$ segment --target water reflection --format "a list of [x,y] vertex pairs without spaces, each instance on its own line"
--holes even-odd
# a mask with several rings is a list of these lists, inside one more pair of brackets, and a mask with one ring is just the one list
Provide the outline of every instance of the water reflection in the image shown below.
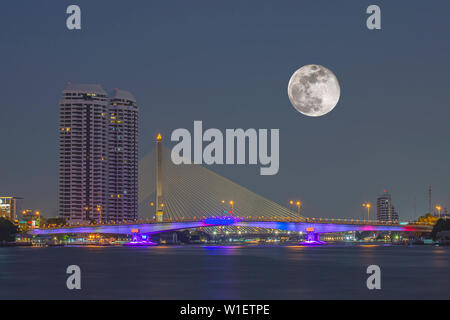
[[[0,299],[69,299],[73,298],[92,299],[370,299],[375,296],[365,286],[367,266],[373,264],[381,266],[384,287],[375,297],[387,299],[450,299],[450,277],[446,275],[450,267],[450,248],[426,246],[389,246],[372,244],[354,245],[328,245],[321,247],[307,247],[298,245],[284,246],[165,246],[128,248],[116,247],[0,248]],[[65,288],[67,265],[76,264],[82,268],[83,290],[75,295]]]

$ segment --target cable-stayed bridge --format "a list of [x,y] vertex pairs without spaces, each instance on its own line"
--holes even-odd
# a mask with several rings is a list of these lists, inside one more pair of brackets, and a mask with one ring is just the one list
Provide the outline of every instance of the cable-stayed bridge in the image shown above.
[[373,221],[350,219],[312,218],[304,217],[289,209],[263,197],[200,165],[173,165],[170,156],[170,150],[162,146],[161,141],[158,141],[157,148],[142,159],[139,165],[140,215],[146,217],[137,221],[92,221],[57,227],[37,229],[30,233],[38,235],[77,233],[130,234],[136,242],[149,239],[151,234],[191,228],[210,228],[221,227],[231,230],[238,227],[250,233],[262,230],[274,229],[307,233],[307,241],[318,241],[321,233],[356,231],[377,231],[424,232],[431,231],[431,226],[422,224]]
[[[298,214],[287,208],[265,198],[200,165],[174,165],[171,160],[169,149],[163,148],[162,175],[164,210],[164,219],[169,220],[191,219],[200,217],[224,215],[224,211],[233,211],[233,215],[251,218],[265,217],[290,218],[298,218]],[[145,216],[148,211],[155,210],[149,204],[156,199],[156,178],[157,156],[155,150],[141,160],[139,168],[140,176],[139,180],[141,216]],[[229,201],[233,201],[234,206],[230,205]]]

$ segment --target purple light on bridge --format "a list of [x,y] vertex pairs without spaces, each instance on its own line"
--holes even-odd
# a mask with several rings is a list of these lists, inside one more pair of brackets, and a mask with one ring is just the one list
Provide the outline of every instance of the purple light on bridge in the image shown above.
[[132,242],[125,243],[124,246],[136,247],[140,247],[155,246],[159,244],[149,241],[130,241]]
[[312,247],[313,246],[322,246],[327,244],[326,242],[322,241],[318,240],[320,241],[304,241],[299,243],[299,245],[304,246]]
[[133,239],[132,241],[125,244],[125,246],[154,246],[158,244],[156,243],[151,241],[151,239],[149,235],[145,234],[133,234]]
[[152,223],[118,224],[108,225],[86,226],[75,226],[50,229],[36,229],[29,232],[29,234],[36,235],[69,234],[97,233],[114,234],[126,234],[130,235],[134,234],[147,235],[163,232],[168,232],[177,230],[212,226],[231,225],[247,227],[254,227],[274,229],[296,232],[309,232],[310,229],[319,234],[324,233],[359,231],[431,231],[431,227],[427,227],[402,225],[369,225],[322,223],[301,222],[259,221],[245,220],[241,218],[226,216],[224,217],[212,217],[197,221],[184,221]]
[[319,246],[327,244],[326,242],[320,240],[320,235],[317,233],[311,232],[309,232],[306,234],[305,241],[301,242],[300,245],[309,246]]

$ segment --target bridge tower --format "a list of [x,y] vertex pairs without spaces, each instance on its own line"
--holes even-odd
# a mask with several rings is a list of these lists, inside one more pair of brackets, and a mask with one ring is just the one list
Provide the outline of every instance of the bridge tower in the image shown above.
[[160,133],[159,132],[156,139],[157,149],[157,158],[156,187],[156,219],[159,223],[163,221],[163,213],[164,205],[163,200],[162,177],[162,137]]

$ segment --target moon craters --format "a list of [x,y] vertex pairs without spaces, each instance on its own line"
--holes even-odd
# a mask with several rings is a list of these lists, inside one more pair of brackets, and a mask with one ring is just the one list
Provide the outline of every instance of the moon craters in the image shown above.
[[291,102],[295,109],[305,115],[315,117],[324,115],[331,111],[336,105],[340,96],[340,88],[339,83],[335,75],[328,69],[319,65],[306,65],[297,70],[292,76],[289,82],[288,89],[288,95]]

